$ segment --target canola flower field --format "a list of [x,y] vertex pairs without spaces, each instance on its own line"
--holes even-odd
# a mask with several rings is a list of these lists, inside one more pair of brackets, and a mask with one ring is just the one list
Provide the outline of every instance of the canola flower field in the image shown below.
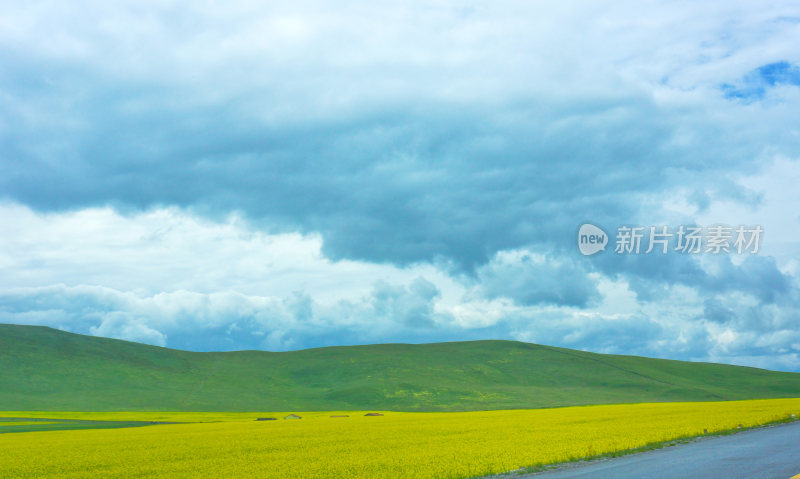
[[[298,412],[299,420],[282,420],[287,413],[178,413],[116,412],[112,413],[0,412],[5,417],[130,421],[187,422],[120,429],[74,430],[0,434],[0,476],[5,478],[166,477],[387,478],[467,478],[627,450],[674,439],[729,430],[800,417],[800,398],[722,402],[640,404],[454,413],[415,413],[385,412],[383,417],[366,417],[363,412]],[[254,421],[258,417],[279,417],[274,421]]]

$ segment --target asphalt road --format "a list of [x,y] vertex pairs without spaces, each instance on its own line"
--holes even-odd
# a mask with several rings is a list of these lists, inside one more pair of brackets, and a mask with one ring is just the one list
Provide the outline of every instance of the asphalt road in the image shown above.
[[705,438],[698,441],[613,459],[593,461],[546,472],[517,477],[541,479],[586,479],[591,478],[614,479],[789,479],[800,474],[800,421],[766,428],[749,430],[734,435]]

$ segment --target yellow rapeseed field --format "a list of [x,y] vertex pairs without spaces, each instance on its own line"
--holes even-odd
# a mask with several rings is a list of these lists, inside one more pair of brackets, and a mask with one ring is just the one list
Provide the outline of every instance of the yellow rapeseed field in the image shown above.
[[[458,413],[405,413],[385,412],[381,417],[365,417],[363,412],[298,413],[304,419],[255,422],[255,417],[282,417],[288,413],[105,413],[1,412],[0,416],[118,420],[205,421],[201,423],[162,425],[134,428],[39,432],[0,434],[0,476],[5,478],[164,477],[388,478],[466,478],[635,448],[657,442],[736,428],[739,424],[748,427],[800,415],[800,399],[725,402],[640,404]],[[348,413],[347,419],[329,417]]]

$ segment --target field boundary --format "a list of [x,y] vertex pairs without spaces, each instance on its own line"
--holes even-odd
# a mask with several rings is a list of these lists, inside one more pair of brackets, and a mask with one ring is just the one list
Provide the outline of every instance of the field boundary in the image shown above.
[[[165,424],[178,424],[173,422],[146,421],[130,420],[122,421],[58,418],[36,418],[12,416],[2,416],[0,420],[3,425],[0,429],[0,435],[71,430],[106,429],[115,429],[137,427],[142,427]],[[19,425],[13,424],[16,422],[24,423]]]
[[525,467],[497,474],[485,476],[474,476],[466,479],[503,479],[526,475],[576,468],[621,457],[644,453],[669,447],[684,445],[723,436],[727,436],[751,430],[768,428],[798,422],[800,418],[787,417],[787,418],[777,420],[754,426],[733,428],[704,434],[677,437],[673,439],[651,443],[635,448],[617,451],[556,463]]

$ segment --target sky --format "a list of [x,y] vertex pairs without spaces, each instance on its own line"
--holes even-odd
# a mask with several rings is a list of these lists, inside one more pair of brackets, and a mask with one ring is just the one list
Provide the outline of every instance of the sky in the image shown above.
[[[0,2],[0,323],[28,324],[196,351],[255,349],[279,351],[334,345],[508,339],[594,351],[800,371],[800,13],[800,2],[663,1],[571,2],[417,0],[381,2],[130,1]],[[620,227],[664,226],[674,234],[681,225],[762,228],[758,252],[650,252],[614,251]],[[606,249],[587,257],[578,250],[578,230],[588,222],[608,235]]]

